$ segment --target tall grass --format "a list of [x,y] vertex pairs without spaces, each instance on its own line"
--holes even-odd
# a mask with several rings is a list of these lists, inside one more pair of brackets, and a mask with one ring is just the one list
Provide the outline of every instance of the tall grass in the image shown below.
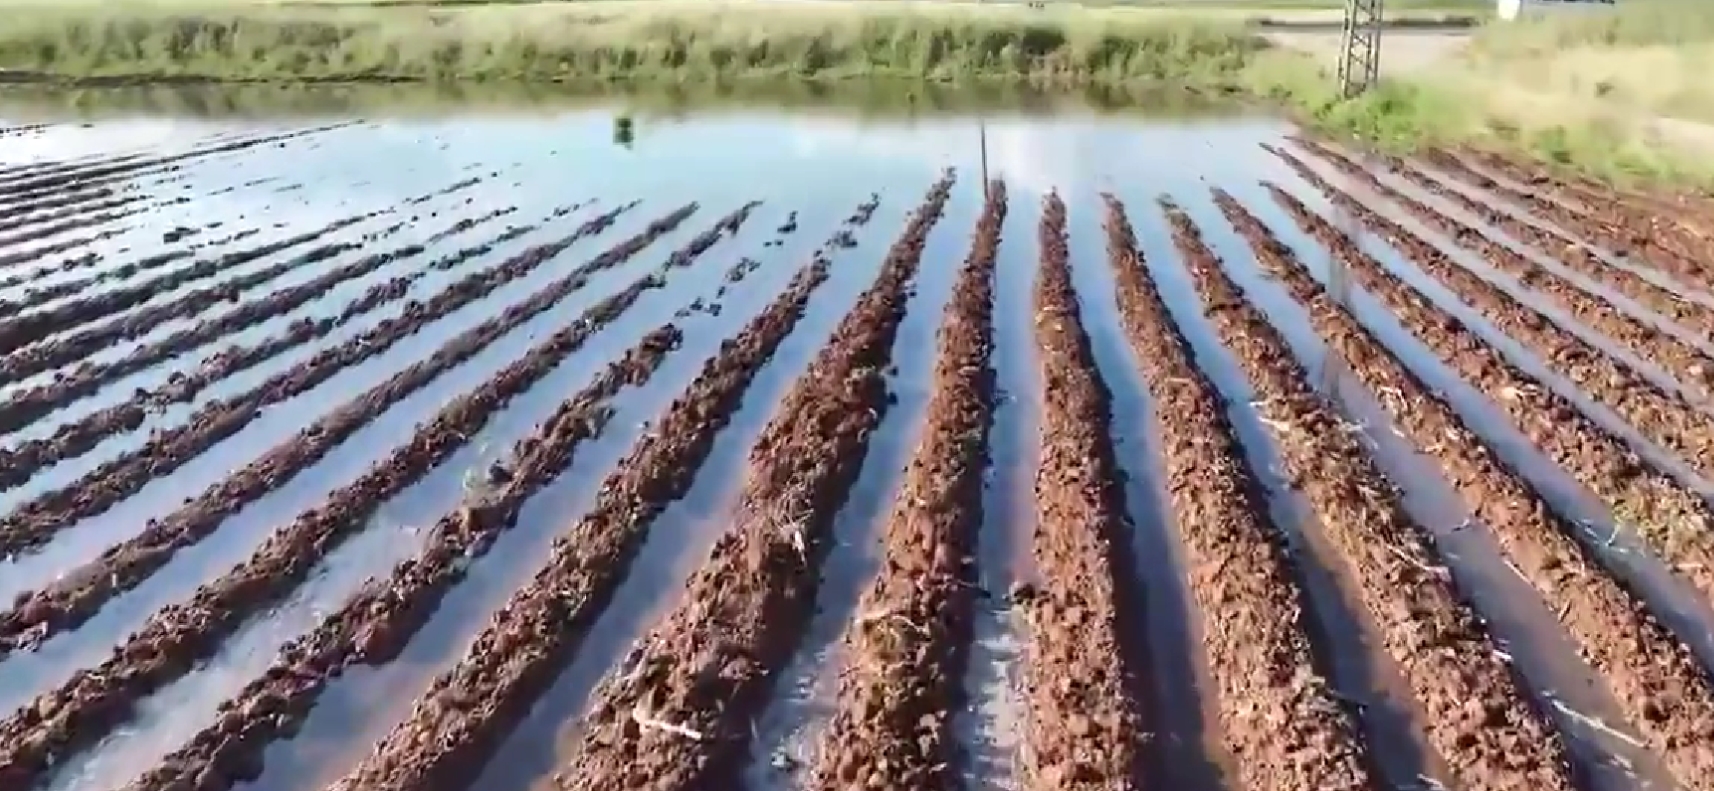
[[938,81],[1004,79],[1046,83],[1122,83],[1170,80],[1206,85],[1230,84],[1266,45],[1237,26],[1173,16],[1011,10],[866,7],[662,4],[576,4],[455,9],[410,9],[270,7],[209,8],[55,7],[14,15],[0,29],[0,67],[66,77],[204,78],[238,80],[541,80],[571,81],[890,77]]

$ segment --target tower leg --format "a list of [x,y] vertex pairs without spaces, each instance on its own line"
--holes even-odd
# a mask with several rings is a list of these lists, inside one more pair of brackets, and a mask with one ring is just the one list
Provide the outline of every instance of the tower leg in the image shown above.
[[1351,98],[1369,89],[1378,80],[1381,28],[1383,15],[1382,0],[1346,0],[1337,76],[1342,96]]

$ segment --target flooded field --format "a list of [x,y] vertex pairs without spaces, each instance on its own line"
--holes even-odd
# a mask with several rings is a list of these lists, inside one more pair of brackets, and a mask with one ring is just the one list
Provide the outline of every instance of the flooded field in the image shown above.
[[1303,139],[1271,119],[1020,116],[879,121],[743,110],[626,125],[594,108],[536,118],[0,124],[0,791],[424,791],[562,789],[1563,789],[1714,789],[1714,267],[1714,207],[1598,188],[1475,151],[1383,160]]

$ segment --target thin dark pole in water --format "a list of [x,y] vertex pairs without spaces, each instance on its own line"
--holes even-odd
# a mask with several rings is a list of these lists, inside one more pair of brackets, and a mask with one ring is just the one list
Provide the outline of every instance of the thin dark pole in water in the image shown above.
[[982,174],[981,178],[984,200],[989,198],[990,184],[986,135],[986,127],[985,116],[979,115],[979,145]]

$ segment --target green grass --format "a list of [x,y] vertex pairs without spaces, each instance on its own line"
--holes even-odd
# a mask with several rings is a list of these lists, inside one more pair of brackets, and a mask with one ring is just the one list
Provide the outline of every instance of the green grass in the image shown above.
[[0,67],[67,78],[205,78],[221,80],[386,80],[659,81],[883,77],[936,81],[1000,79],[1051,84],[1123,83],[1170,80],[1208,86],[1226,83],[1266,46],[1237,25],[1172,15],[1134,15],[1090,11],[966,10],[825,4],[797,8],[659,2],[622,4],[590,3],[427,10],[421,9],[266,7],[55,7],[14,14],[0,30]]

